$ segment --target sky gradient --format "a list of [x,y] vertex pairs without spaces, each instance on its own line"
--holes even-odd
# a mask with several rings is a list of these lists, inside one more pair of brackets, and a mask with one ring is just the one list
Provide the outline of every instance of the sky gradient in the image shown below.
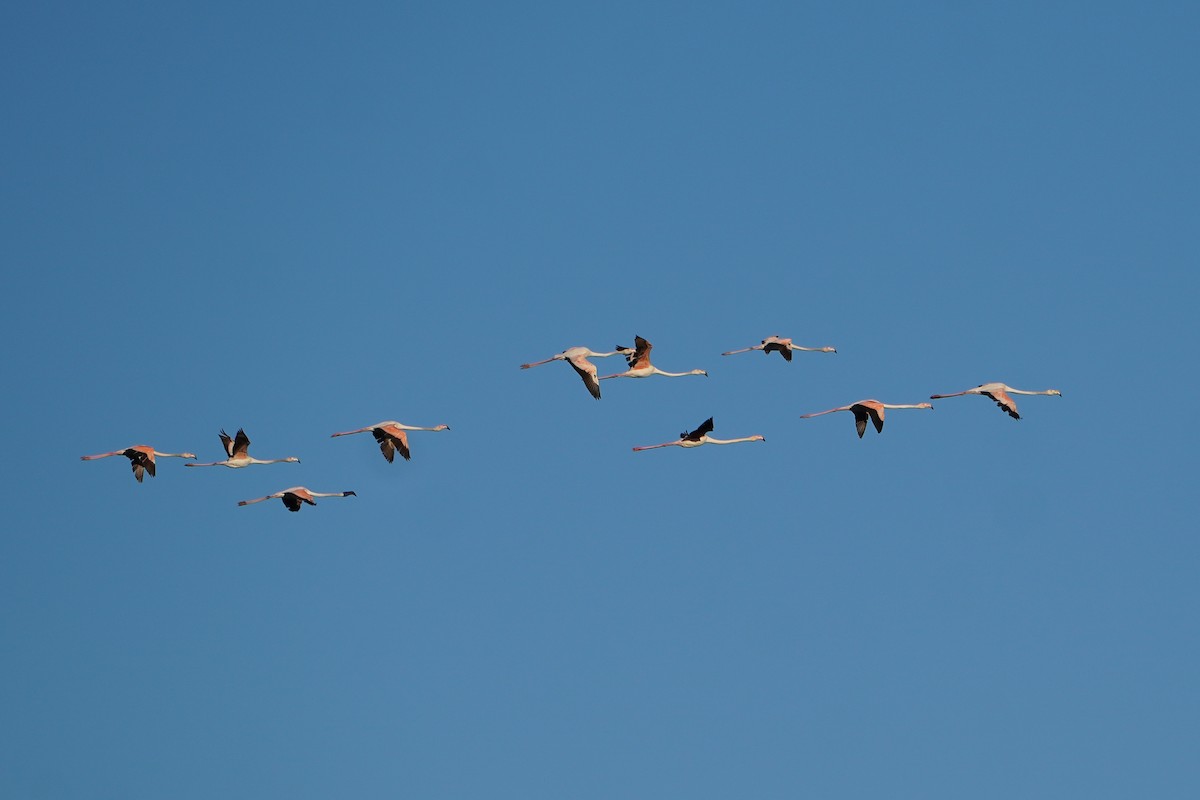
[[[1200,785],[1195,432],[1184,412],[1195,391],[1199,115],[1194,97],[1200,11],[1185,3],[820,4],[450,3],[430,4],[37,4],[0,12],[0,238],[6,275],[0,320],[7,360],[3,532],[0,544],[0,795],[17,798],[674,797],[1124,798],[1193,796]],[[606,381],[597,403],[566,364],[517,369],[576,344],[604,351],[637,335],[653,341],[656,366],[711,377]],[[78,457],[141,443],[219,460],[218,430],[244,427],[259,459],[298,455],[303,463],[197,471],[169,458],[140,486],[123,458],[84,464]],[[857,438],[850,415],[798,416],[866,398],[909,404],[988,381],[1064,394],[1019,398],[1020,422],[973,396],[888,415],[884,433]],[[452,430],[411,434],[412,462],[386,463],[369,437],[329,437],[385,419]],[[712,417],[718,438],[764,434],[766,444],[633,453]],[[295,485],[359,495],[288,513],[279,503],[235,504]],[[777,333],[838,354],[718,355]]]

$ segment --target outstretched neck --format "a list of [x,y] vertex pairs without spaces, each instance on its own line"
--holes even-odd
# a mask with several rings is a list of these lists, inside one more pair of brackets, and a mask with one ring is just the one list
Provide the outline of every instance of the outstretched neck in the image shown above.
[[764,437],[756,435],[756,436],[747,437],[724,440],[717,439],[710,437],[706,437],[705,442],[709,444],[723,445],[746,442],[765,441]]

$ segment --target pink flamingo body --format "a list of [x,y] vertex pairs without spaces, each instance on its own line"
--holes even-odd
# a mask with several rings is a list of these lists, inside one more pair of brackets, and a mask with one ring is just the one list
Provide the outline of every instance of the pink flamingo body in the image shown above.
[[680,373],[672,373],[663,371],[652,365],[650,361],[650,355],[653,345],[646,340],[639,336],[635,336],[635,348],[618,346],[617,350],[625,355],[629,369],[625,372],[601,377],[600,380],[625,377],[630,378],[643,378],[658,375],[666,377],[679,377],[695,375],[709,375],[706,371],[697,369]]
[[881,433],[883,428],[886,409],[933,409],[932,403],[906,404],[888,404],[872,399],[858,401],[852,404],[823,411],[801,415],[802,420],[836,412],[849,411],[853,413],[859,438],[863,438],[869,418],[876,430]]
[[961,392],[931,395],[931,399],[940,399],[973,394],[987,397],[995,402],[998,407],[1015,419],[1020,419],[1016,404],[1009,394],[1030,395],[1044,395],[1061,396],[1061,392],[1055,388],[1043,391],[1034,391],[1018,390],[999,382],[990,382]]
[[722,445],[746,442],[765,441],[765,437],[759,435],[727,440],[716,439],[708,435],[713,429],[713,418],[710,417],[695,430],[681,433],[678,440],[650,446],[641,446],[632,448],[634,452],[673,446],[677,446],[685,448],[693,448],[708,444]]
[[830,346],[820,347],[804,347],[793,344],[792,338],[784,338],[774,335],[766,338],[758,345],[726,352],[721,354],[724,356],[758,350],[762,351],[766,354],[773,352],[779,352],[786,361],[792,361],[792,351],[836,353],[836,349]]
[[261,460],[252,457],[247,453],[250,441],[244,430],[239,428],[235,437],[231,437],[222,429],[219,436],[228,457],[225,461],[186,464],[185,466],[192,467],[221,466],[235,469],[257,464],[288,463],[299,463],[297,456],[278,459]]
[[383,421],[373,425],[354,430],[332,434],[331,437],[336,437],[356,434],[370,431],[379,445],[383,455],[389,463],[393,462],[395,453],[399,452],[404,460],[411,460],[411,455],[405,431],[436,431],[449,430],[449,426],[443,424],[432,427],[421,427],[405,425],[395,421]]
[[148,472],[152,478],[156,475],[155,457],[177,457],[195,460],[196,455],[191,453],[168,453],[156,451],[153,447],[145,445],[135,445],[121,450],[99,454],[82,456],[81,460],[94,460],[119,455],[127,457],[130,461],[134,477],[139,483],[143,482],[143,475]]
[[283,504],[289,511],[296,512],[300,510],[302,503],[315,506],[315,498],[357,496],[354,491],[327,493],[312,492],[305,487],[297,486],[267,496],[249,500],[238,501],[238,506],[244,506],[276,498],[282,499]]
[[588,390],[595,399],[601,399],[600,387],[597,377],[597,369],[587,358],[592,357],[608,357],[613,355],[624,354],[628,348],[619,348],[611,352],[603,353],[595,352],[586,347],[576,346],[567,349],[560,353],[545,360],[520,365],[520,369],[527,369],[560,360],[566,361],[573,368],[583,381]]

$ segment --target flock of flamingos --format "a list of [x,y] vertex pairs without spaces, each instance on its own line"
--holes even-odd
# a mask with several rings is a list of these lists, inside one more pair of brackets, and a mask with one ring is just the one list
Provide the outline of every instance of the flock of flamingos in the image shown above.
[[[699,369],[675,373],[660,370],[650,362],[651,343],[637,335],[634,347],[617,346],[612,352],[597,352],[585,347],[571,347],[547,359],[521,365],[522,370],[558,361],[566,361],[580,377],[594,399],[601,399],[600,381],[615,378],[644,378],[656,375],[668,377],[707,376],[707,372]],[[449,431],[446,424],[429,427],[411,426],[388,420],[361,428],[331,434],[335,437],[371,432],[387,462],[392,462],[397,451],[406,461],[411,458],[406,431]],[[866,398],[844,406],[802,415],[802,419],[848,410],[854,416],[858,437],[863,437],[869,421],[882,433],[886,409],[933,409],[931,403],[891,404]],[[991,382],[958,392],[931,395],[930,400],[969,395],[980,395],[988,398],[1012,418],[1021,419],[1013,395],[1062,395],[1058,389],[1031,391],[1015,389],[999,382]],[[206,463],[187,463],[187,467],[222,466],[235,469],[257,464],[300,462],[296,457],[260,460],[249,455],[250,438],[240,428],[232,438],[222,429],[219,436],[227,456],[225,460]],[[134,445],[121,450],[80,457],[85,461],[117,456],[129,458],[135,479],[140,483],[145,473],[156,475],[155,458],[174,457],[196,460],[195,453],[163,453],[147,445]],[[692,448],[708,444],[722,445],[766,440],[760,435],[724,440],[711,437],[714,420],[710,417],[694,430],[681,433],[677,440],[633,448],[634,452],[674,446]],[[279,498],[288,510],[298,512],[303,504],[316,505],[315,498],[356,496],[355,491],[316,493],[303,486],[296,486],[262,497],[240,501],[238,505],[243,506]],[[775,335],[763,339],[760,344],[723,353],[723,357],[752,351],[777,352],[790,363],[793,351],[837,353],[834,347],[803,347],[794,344],[792,340]],[[623,372],[601,376],[588,358],[606,358],[615,355],[625,356],[628,368]]]

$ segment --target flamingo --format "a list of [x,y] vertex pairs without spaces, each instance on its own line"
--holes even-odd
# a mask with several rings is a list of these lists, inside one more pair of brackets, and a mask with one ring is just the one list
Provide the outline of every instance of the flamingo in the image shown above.
[[767,354],[778,351],[786,361],[792,361],[792,351],[836,353],[836,349],[830,346],[818,347],[805,347],[794,345],[790,338],[782,338],[777,335],[766,337],[759,345],[722,353],[723,356],[759,350]]
[[223,466],[230,468],[242,468],[254,464],[291,463],[300,463],[298,457],[288,457],[280,459],[262,460],[251,457],[248,453],[250,440],[240,427],[235,437],[231,437],[222,429],[219,436],[228,457],[227,460],[207,463],[193,463],[184,465],[190,467]]
[[436,431],[449,430],[449,425],[442,424],[432,427],[419,427],[405,425],[395,421],[383,421],[373,425],[354,430],[332,434],[331,437],[335,437],[356,434],[368,431],[372,432],[386,460],[390,463],[394,461],[394,454],[397,450],[405,460],[410,460],[411,456],[405,431]]
[[882,432],[884,423],[885,409],[933,409],[932,403],[906,404],[888,404],[872,399],[858,401],[849,405],[835,408],[824,411],[801,415],[802,419],[810,418],[841,411],[851,411],[854,415],[859,438],[863,438],[869,418],[878,432]]
[[237,506],[244,506],[272,499],[280,498],[289,511],[298,512],[303,502],[311,505],[316,506],[314,498],[321,497],[340,497],[357,496],[354,491],[327,493],[313,492],[302,486],[297,486],[264,497],[248,500],[239,501]]
[[758,435],[748,437],[725,440],[715,439],[708,435],[713,429],[713,418],[710,417],[696,429],[690,432],[682,432],[678,440],[650,446],[632,447],[634,452],[673,446],[678,446],[686,448],[693,448],[708,444],[724,445],[745,442],[765,441],[765,437]]
[[619,348],[611,352],[603,353],[594,352],[585,347],[577,346],[571,347],[548,359],[531,363],[521,364],[520,369],[527,369],[559,360],[564,360],[568,362],[581,378],[592,396],[596,399],[602,398],[595,365],[588,361],[588,357],[605,357],[632,352],[629,348]]
[[997,406],[1015,419],[1020,419],[1016,404],[1009,394],[1030,395],[1044,395],[1061,396],[1062,392],[1054,388],[1043,391],[1032,391],[1018,390],[999,382],[990,382],[961,392],[931,395],[931,399],[939,399],[972,394],[985,396],[996,402]]
[[147,471],[152,478],[156,475],[155,457],[177,457],[195,460],[197,455],[190,453],[168,453],[160,452],[147,445],[135,445],[122,450],[94,455],[81,456],[81,460],[93,460],[120,455],[127,457],[130,461],[134,476],[139,483],[143,482],[143,475]]
[[639,336],[635,336],[635,348],[618,346],[617,350],[625,355],[629,368],[626,372],[611,375],[603,376],[598,380],[623,377],[634,378],[644,378],[653,375],[659,375],[667,377],[678,377],[696,375],[708,376],[706,371],[697,369],[686,372],[678,373],[665,372],[653,366],[650,362],[649,354],[653,347],[651,343]]

